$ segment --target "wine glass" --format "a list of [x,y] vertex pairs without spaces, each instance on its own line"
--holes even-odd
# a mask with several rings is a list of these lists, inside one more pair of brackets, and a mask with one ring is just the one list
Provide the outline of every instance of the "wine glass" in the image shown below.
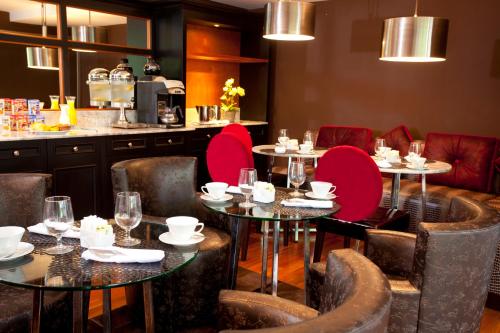
[[125,246],[132,246],[140,244],[140,240],[130,237],[130,231],[139,225],[142,218],[142,212],[140,194],[136,192],[119,192],[116,197],[115,206],[115,213],[114,217],[118,226],[125,230],[126,234],[125,238],[116,242],[118,245]]
[[311,145],[312,147],[313,143],[313,136],[311,131],[307,130],[304,134],[303,140],[303,144]]
[[43,222],[49,234],[55,236],[57,241],[57,245],[45,250],[46,253],[51,255],[64,254],[73,251],[73,246],[63,245],[62,240],[63,234],[71,228],[74,222],[73,212],[70,197],[66,196],[53,196],[45,198],[43,214]]
[[304,164],[303,162],[295,161],[291,163],[288,176],[289,176],[290,181],[295,188],[295,191],[289,194],[293,197],[300,197],[303,195],[298,190],[300,186],[304,183],[306,179],[306,175],[305,171]]
[[422,146],[421,142],[411,142],[410,144],[409,151],[409,155],[412,156],[416,156],[420,157],[422,153]]
[[282,145],[286,145],[289,139],[288,134],[288,133],[287,129],[280,129],[279,133],[278,142]]
[[250,202],[250,197],[253,190],[254,184],[257,180],[257,170],[250,168],[241,168],[238,183],[240,189],[242,193],[245,197],[245,202],[239,204],[239,207],[246,208],[256,207],[256,205]]
[[386,140],[383,138],[376,138],[374,149],[375,149],[376,155],[382,155],[383,148],[386,147]]

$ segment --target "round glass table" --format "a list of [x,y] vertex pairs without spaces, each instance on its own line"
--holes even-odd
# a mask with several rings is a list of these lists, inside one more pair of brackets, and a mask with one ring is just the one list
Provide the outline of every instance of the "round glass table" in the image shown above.
[[215,203],[202,200],[203,205],[213,211],[230,217],[232,225],[231,232],[231,263],[230,286],[234,290],[236,279],[236,274],[238,266],[239,252],[239,243],[242,226],[241,220],[252,221],[263,221],[263,227],[262,229],[263,237],[261,252],[262,257],[261,292],[265,292],[267,285],[267,260],[269,233],[269,221],[273,221],[273,254],[272,277],[272,295],[277,295],[278,279],[279,243],[280,221],[304,221],[304,277],[307,282],[309,278],[310,250],[310,244],[308,222],[309,220],[328,216],[337,212],[341,208],[338,204],[334,202],[332,208],[324,209],[296,207],[286,207],[281,204],[282,200],[291,199],[289,193],[293,191],[292,189],[280,188],[276,188],[275,202],[266,204],[253,201],[257,207],[249,208],[243,208],[239,207],[239,203],[245,200],[243,195],[239,194],[233,194],[233,199],[223,203]]
[[[81,254],[85,249],[80,246],[80,239],[63,238],[63,242],[74,247],[72,252],[61,255],[49,255],[44,253],[44,249],[54,246],[55,237],[25,232],[22,241],[34,244],[34,251],[28,255],[15,260],[0,263],[0,283],[34,290],[32,326],[32,332],[38,332],[40,327],[40,317],[43,306],[43,292],[48,290],[73,292],[73,332],[85,331],[83,326],[86,322],[87,306],[83,306],[84,298],[88,298],[91,290],[103,289],[104,323],[104,331],[111,332],[111,288],[141,283],[143,287],[146,325],[146,332],[154,332],[153,303],[152,299],[151,280],[169,275],[192,261],[197,255],[197,247],[176,247],[162,243],[157,238],[162,233],[168,231],[166,225],[142,222],[136,229],[132,230],[132,236],[141,240],[141,244],[132,248],[158,249],[165,251],[165,257],[162,261],[151,263],[130,263],[124,264],[100,262],[82,259]],[[125,232],[110,220],[113,226],[117,240],[125,237]]]

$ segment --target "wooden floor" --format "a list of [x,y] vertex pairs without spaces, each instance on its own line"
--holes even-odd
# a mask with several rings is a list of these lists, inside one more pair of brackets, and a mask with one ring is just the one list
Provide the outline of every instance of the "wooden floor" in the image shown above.
[[[279,280],[299,288],[304,288],[303,269],[303,243],[301,238],[297,244],[290,240],[288,247],[283,247],[282,238],[280,242],[279,271]],[[249,270],[260,273],[261,269],[260,234],[253,232],[251,236],[249,245],[248,260],[244,262],[240,262],[240,266]],[[486,308],[484,314],[481,325],[480,333],[500,333],[500,312]],[[89,317],[93,317],[102,313],[102,297],[100,292],[92,292],[90,304],[90,308]],[[123,288],[116,288],[112,290],[112,307],[117,308],[126,304]],[[325,249],[322,254],[325,255],[328,249],[332,249],[341,248],[343,244],[341,238],[330,235],[325,236]],[[270,276],[272,260],[271,256],[272,240],[270,239],[268,262],[269,265],[268,270]],[[314,234],[311,241],[311,254],[313,250]]]

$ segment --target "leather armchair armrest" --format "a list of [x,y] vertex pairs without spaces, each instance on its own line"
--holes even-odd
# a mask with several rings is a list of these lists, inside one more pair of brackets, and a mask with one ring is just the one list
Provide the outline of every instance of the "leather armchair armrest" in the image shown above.
[[228,329],[255,329],[277,327],[296,323],[317,317],[320,312],[301,304],[281,298],[259,293],[230,290],[222,290],[219,294],[219,313],[218,317],[219,323],[219,330]]
[[323,294],[323,290],[326,272],[326,262],[319,262],[317,263],[312,263],[310,266],[309,274],[309,279],[307,283],[306,289],[309,295],[309,302],[308,306],[317,310],[319,310],[321,303],[321,295]]
[[367,230],[365,248],[365,255],[377,265],[385,273],[405,277],[409,276],[412,270],[416,240],[416,235],[408,233],[383,230]]

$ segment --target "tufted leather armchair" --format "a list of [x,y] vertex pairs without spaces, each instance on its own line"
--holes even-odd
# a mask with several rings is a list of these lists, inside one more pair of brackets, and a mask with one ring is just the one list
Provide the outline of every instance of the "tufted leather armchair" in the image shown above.
[[[118,162],[111,167],[114,194],[121,191],[138,191],[141,196],[144,222],[164,224],[166,217],[181,215],[195,216],[205,223],[204,234],[206,238],[199,246],[199,251],[195,260],[170,276],[153,282],[153,288],[156,330],[163,332],[178,332],[184,329],[214,325],[218,299],[218,292],[227,285],[230,243],[229,226],[227,221],[217,216],[207,213],[199,201],[196,191],[196,181],[197,159],[193,157],[154,157]],[[141,288],[129,287],[127,291],[127,302],[132,303],[140,296]],[[142,313],[141,302],[134,302],[137,309],[136,313]]]
[[[51,175],[45,174],[27,174],[0,174],[0,226],[15,225],[25,227],[38,223],[42,220],[44,198],[50,195],[51,185]],[[0,284],[0,332],[29,332],[32,308],[33,295],[31,290]],[[70,294],[63,292],[44,292],[44,306],[42,316],[42,332],[63,332],[71,330],[71,317],[72,299]]]
[[452,200],[448,209],[446,222],[434,223],[421,222],[418,226],[417,235],[392,231],[372,230],[367,231],[366,255],[386,273],[389,279],[393,296],[389,326],[389,332],[478,332],[487,295],[488,283],[490,279],[496,247],[500,238],[500,219],[496,212],[480,203],[466,198],[457,197]]
[[377,333],[386,332],[391,301],[391,295],[387,279],[377,267],[362,255],[350,249],[330,251],[325,268],[325,283],[322,289],[320,306],[319,311],[298,303],[269,295],[238,291],[221,291],[219,298],[219,328],[226,332],[242,332],[248,329],[252,332],[267,333],[304,333],[308,332],[339,333],[353,332],[360,333]]

